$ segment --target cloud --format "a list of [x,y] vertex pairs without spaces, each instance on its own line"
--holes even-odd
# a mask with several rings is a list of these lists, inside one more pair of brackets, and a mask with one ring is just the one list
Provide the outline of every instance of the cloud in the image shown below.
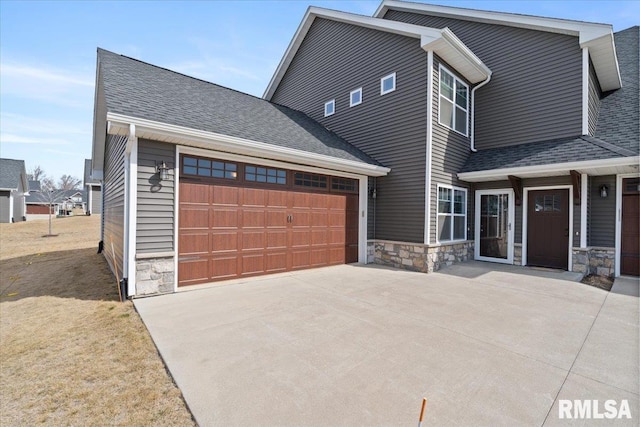
[[32,144],[55,145],[65,145],[69,142],[59,138],[44,138],[29,136],[24,136],[7,133],[6,134],[3,130],[0,134],[0,142],[3,144]]
[[94,80],[90,74],[83,74],[73,70],[59,69],[45,65],[28,64],[4,60],[0,64],[0,79],[3,83],[0,87],[0,92],[4,98],[33,99],[61,106],[81,108],[92,108]]

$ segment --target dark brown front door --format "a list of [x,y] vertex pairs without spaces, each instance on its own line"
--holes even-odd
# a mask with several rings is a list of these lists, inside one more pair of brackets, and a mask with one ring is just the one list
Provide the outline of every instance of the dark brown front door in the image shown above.
[[622,194],[622,212],[621,245],[620,274],[627,275],[640,276],[640,180],[639,178],[623,179]]
[[532,191],[528,193],[527,254],[527,265],[556,268],[568,270],[569,230],[569,191],[565,189],[552,190]]
[[181,180],[179,191],[180,204],[179,221],[179,255],[178,282],[179,286],[257,275],[354,262],[358,261],[358,194],[338,194],[230,186]]

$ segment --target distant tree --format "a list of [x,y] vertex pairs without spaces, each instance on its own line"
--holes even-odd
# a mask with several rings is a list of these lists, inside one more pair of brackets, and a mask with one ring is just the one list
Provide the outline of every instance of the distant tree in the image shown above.
[[79,189],[82,180],[72,176],[64,174],[60,177],[58,187],[59,190],[74,190]]
[[41,181],[42,179],[46,177],[45,173],[41,166],[37,164],[34,168],[30,169],[28,174],[27,175],[29,180],[37,181]]

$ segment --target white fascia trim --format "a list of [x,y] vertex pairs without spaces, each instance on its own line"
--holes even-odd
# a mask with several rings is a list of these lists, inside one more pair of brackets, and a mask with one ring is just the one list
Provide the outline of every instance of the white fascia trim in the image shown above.
[[19,189],[17,188],[0,188],[0,191],[16,191]]
[[[448,29],[438,29],[377,18],[315,7],[309,7],[268,85],[263,95],[264,99],[271,100],[280,82],[296,54],[314,20],[320,18],[356,25],[363,27],[392,33],[414,38],[420,39],[421,47],[426,50],[430,49],[432,44],[440,40],[445,40],[445,46],[440,47],[440,51],[448,46],[453,49],[467,61],[471,62],[474,68],[484,75],[488,72],[488,68]],[[464,76],[474,83],[483,80],[488,76],[485,75],[481,77],[475,76]]]
[[488,11],[464,8],[390,0],[384,0],[373,16],[380,19],[390,9],[407,12],[425,12],[431,15],[485,23],[537,30],[580,37],[580,43],[585,43],[591,40],[596,39],[604,35],[612,33],[612,26],[608,24],[603,24],[554,18],[542,17],[502,12]]
[[389,9],[405,12],[423,13],[435,16],[521,28],[575,36],[579,38],[580,47],[601,47],[604,40],[607,48],[602,53],[601,60],[593,60],[602,87],[604,91],[617,89],[621,87],[621,79],[618,66],[612,25],[604,24],[534,16],[509,13],[488,11],[427,4],[414,3],[392,0],[384,0],[373,15],[376,18],[382,18]]
[[128,209],[125,213],[126,231],[125,237],[127,241],[126,245],[128,246],[127,254],[126,275],[128,282],[128,297],[136,296],[136,260],[137,220],[137,186],[138,140],[135,134],[135,125],[130,125],[130,135],[127,141],[126,152],[125,158],[128,158],[129,165],[128,170],[128,188],[126,189],[128,202]]
[[587,214],[588,180],[588,174],[585,173],[581,174],[580,207],[580,248],[587,248]]
[[424,244],[429,245],[430,241],[431,211],[430,213],[432,179],[431,175],[432,145],[433,140],[432,136],[433,128],[433,75],[434,69],[433,62],[433,51],[427,51],[427,106],[426,141],[425,194],[425,205],[424,234],[423,238]]
[[458,178],[465,181],[472,182],[500,180],[509,175],[524,177],[528,174],[547,173],[564,173],[570,170],[577,170],[588,169],[600,167],[614,167],[632,165],[637,165],[640,161],[640,156],[634,156],[632,157],[624,157],[575,162],[570,162],[537,166],[528,166],[512,168],[496,169],[482,171],[458,173]]
[[390,168],[347,160],[274,145],[216,133],[209,132],[117,114],[108,113],[107,118],[110,123],[110,131],[117,135],[124,126],[135,125],[136,136],[147,138],[157,137],[161,142],[169,138],[182,144],[207,149],[216,149],[233,153],[242,154],[263,158],[269,158],[297,164],[305,164],[333,170],[349,172],[370,176],[385,176],[390,172]]

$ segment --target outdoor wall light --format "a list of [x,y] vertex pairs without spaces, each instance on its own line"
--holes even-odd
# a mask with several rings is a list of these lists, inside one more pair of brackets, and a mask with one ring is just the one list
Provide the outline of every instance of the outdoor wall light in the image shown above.
[[600,197],[602,198],[606,198],[608,195],[608,188],[606,185],[602,185],[599,190],[600,192]]
[[159,163],[156,163],[156,173],[158,173],[160,180],[167,180],[168,178],[168,173],[169,169],[164,161],[163,161]]

